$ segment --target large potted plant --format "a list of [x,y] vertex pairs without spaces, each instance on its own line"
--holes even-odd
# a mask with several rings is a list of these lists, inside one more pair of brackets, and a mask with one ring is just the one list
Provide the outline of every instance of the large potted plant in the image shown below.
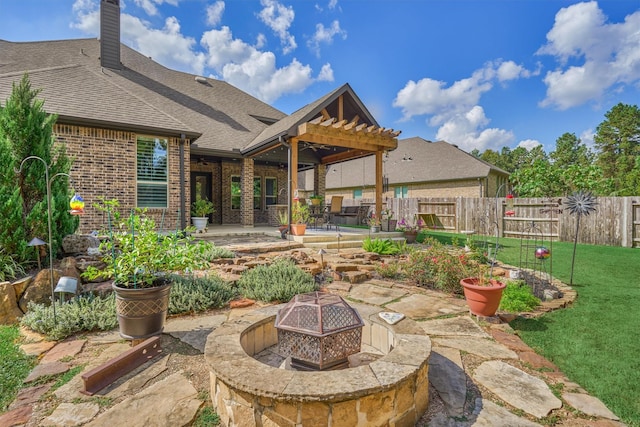
[[192,222],[197,231],[201,231],[205,230],[208,223],[208,216],[216,211],[215,210],[213,203],[206,198],[201,198],[192,203]]
[[291,234],[299,236],[304,235],[306,231],[306,225],[310,219],[310,213],[308,205],[295,201],[292,207],[292,211],[291,220],[292,222],[290,226],[291,230]]
[[277,214],[278,224],[278,229],[281,234],[281,239],[286,239],[286,234],[289,227],[289,219],[288,212],[285,210],[279,210]]
[[394,219],[394,212],[389,209],[384,209],[381,213],[381,230],[385,232],[392,232],[396,230],[397,220],[398,219]]
[[[121,222],[117,213],[107,207],[110,223],[112,218],[114,224],[106,233],[110,237],[99,246],[104,260],[108,267],[102,270],[90,266],[83,276],[91,280],[98,278],[113,278],[112,288],[116,297],[116,312],[122,337],[128,339],[144,339],[162,333],[167,312],[171,285],[167,273],[176,273],[203,267],[207,264],[201,255],[200,244],[195,244],[190,236],[184,233],[161,235],[156,231],[155,222],[146,215],[146,210],[137,209]],[[110,202],[110,207],[117,206],[117,202]]]
[[475,277],[470,277],[459,280],[463,288],[466,301],[471,313],[479,316],[490,317],[495,315],[500,304],[502,293],[507,285],[503,282],[486,275],[485,269],[481,264],[478,268],[479,274]]

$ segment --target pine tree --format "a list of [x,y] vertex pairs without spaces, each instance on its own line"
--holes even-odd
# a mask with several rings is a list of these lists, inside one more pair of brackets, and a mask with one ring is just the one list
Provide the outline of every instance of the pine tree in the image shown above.
[[[68,179],[64,176],[53,177],[59,173],[69,174],[72,161],[66,154],[65,147],[58,144],[54,145],[53,128],[57,117],[46,113],[43,107],[45,102],[37,99],[38,90],[33,90],[26,73],[18,84],[13,84],[11,96],[0,110],[0,170],[6,171],[0,180],[0,235],[0,244],[19,262],[35,259],[35,251],[26,251],[26,242],[35,236],[48,241],[46,186],[45,164],[37,159],[31,159],[21,163],[29,156],[38,156],[49,166],[49,177],[51,184],[52,238],[52,246],[54,254],[58,252],[63,237],[74,232],[78,225],[78,220],[67,213],[69,200]],[[19,169],[22,164],[21,173],[13,173]]]

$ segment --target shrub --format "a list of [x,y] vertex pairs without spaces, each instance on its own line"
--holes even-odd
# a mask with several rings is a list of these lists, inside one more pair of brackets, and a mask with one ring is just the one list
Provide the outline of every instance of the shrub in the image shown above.
[[474,268],[477,268],[477,263],[468,259],[466,254],[453,253],[450,249],[437,241],[432,239],[426,239],[430,246],[424,250],[414,252],[409,255],[409,260],[404,266],[404,271],[407,278],[420,286],[426,286],[446,292],[457,294],[463,294],[463,289],[459,282],[464,278],[473,275]]
[[372,252],[382,255],[393,255],[397,254],[401,251],[395,243],[389,239],[383,240],[378,238],[374,239],[367,237],[363,242],[363,248],[365,251]]
[[202,256],[205,260],[210,261],[217,259],[224,258],[235,258],[235,253],[225,248],[215,246],[215,244],[208,242],[203,242],[202,252]]
[[4,248],[0,248],[0,282],[8,280],[16,279],[18,277],[22,276],[25,272],[22,266],[14,260],[12,256],[6,253],[5,252]]
[[226,305],[229,301],[235,297],[237,293],[230,284],[226,282],[216,275],[210,275],[205,277],[181,276],[171,276],[172,286],[169,303],[169,314],[177,314],[193,312],[205,311],[212,308],[220,308]]
[[398,280],[403,278],[404,276],[403,270],[401,265],[397,260],[393,260],[387,263],[383,262],[375,266],[375,271],[381,276],[388,279],[394,279]]
[[269,266],[260,265],[244,273],[238,283],[242,294],[246,297],[266,302],[270,302],[275,301],[284,302],[288,301],[297,294],[315,291],[317,286],[313,277],[300,269],[291,260],[283,259],[279,259]]
[[540,305],[540,299],[534,296],[531,287],[523,281],[512,281],[507,283],[506,287],[503,291],[502,298],[500,304],[499,309],[503,311],[515,313],[526,312],[530,311]]
[[88,295],[83,295],[74,298],[68,302],[61,304],[56,304],[56,322],[54,322],[53,307],[41,304],[29,303],[27,312],[21,319],[21,325],[45,335],[48,339],[59,340],[79,332],[101,330],[111,330],[117,326],[117,320],[115,312],[115,301],[113,296],[103,297]]

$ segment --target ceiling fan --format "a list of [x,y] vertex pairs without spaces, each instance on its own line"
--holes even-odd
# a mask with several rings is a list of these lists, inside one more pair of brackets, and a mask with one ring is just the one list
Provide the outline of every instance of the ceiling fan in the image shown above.
[[318,149],[327,150],[328,150],[331,148],[325,145],[319,144],[305,143],[305,145],[300,149],[302,150],[306,150],[304,149],[310,148],[312,151],[317,152]]

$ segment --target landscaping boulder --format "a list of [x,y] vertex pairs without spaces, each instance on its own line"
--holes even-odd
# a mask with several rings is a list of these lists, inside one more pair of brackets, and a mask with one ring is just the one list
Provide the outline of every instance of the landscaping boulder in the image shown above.
[[81,283],[80,271],[78,267],[76,259],[73,257],[66,257],[61,261],[60,268],[62,272],[62,276],[72,277],[76,279],[78,283]]
[[32,282],[33,278],[32,276],[27,276],[23,278],[16,281],[12,283],[15,293],[17,302],[21,298],[27,288],[30,284]]
[[[26,313],[28,304],[30,302],[48,305],[51,305],[51,298],[50,269],[45,269],[40,271],[30,285],[29,285],[20,299],[18,304],[21,310]],[[53,283],[55,287],[61,276],[60,271],[56,270],[53,270]]]
[[17,305],[16,297],[13,285],[9,282],[2,282],[0,285],[0,324],[13,324],[17,322],[19,317],[23,314]]
[[63,251],[67,254],[87,254],[89,248],[98,248],[100,243],[99,239],[95,236],[86,234],[85,235],[75,234],[64,236],[62,243],[62,247]]
[[[91,257],[84,256],[80,257],[75,258],[76,263],[75,266],[79,272],[80,275],[86,271],[88,267],[92,266],[99,270],[102,270],[108,267],[106,263],[101,260]],[[92,282],[99,283],[105,280],[103,278],[99,278],[92,280],[94,281],[89,281],[83,278],[83,282]]]

